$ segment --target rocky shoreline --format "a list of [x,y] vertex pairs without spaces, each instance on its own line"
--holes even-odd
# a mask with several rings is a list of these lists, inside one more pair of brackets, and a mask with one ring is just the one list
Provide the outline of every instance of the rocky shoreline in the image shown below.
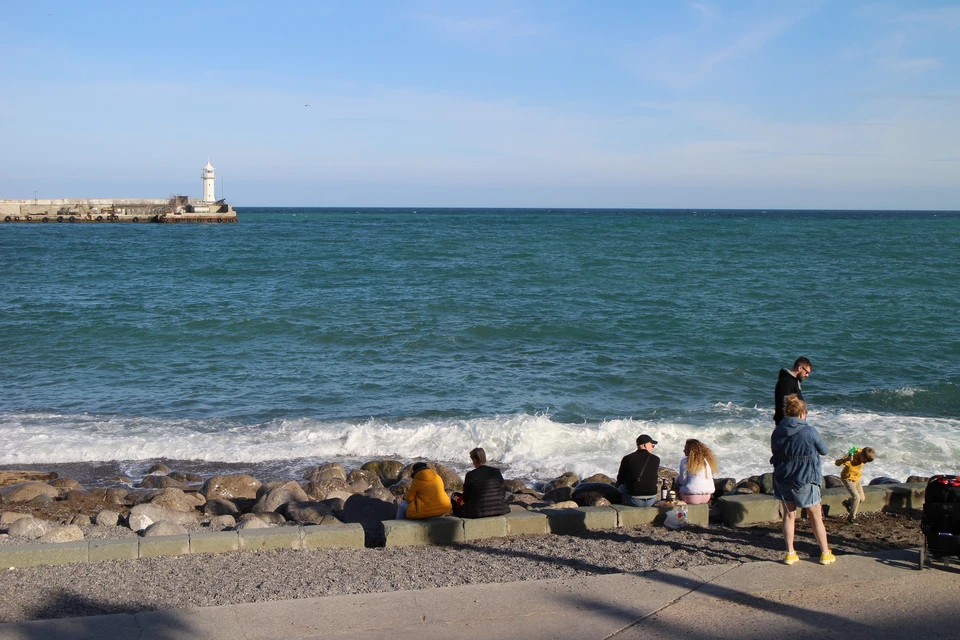
[[[396,504],[410,486],[413,465],[394,460],[373,460],[349,471],[339,461],[307,468],[300,479],[262,481],[246,473],[218,474],[206,478],[194,472],[174,470],[162,463],[155,463],[139,481],[118,474],[91,478],[96,486],[87,490],[76,478],[62,477],[58,472],[30,470],[0,470],[0,544],[31,542],[64,542],[93,538],[174,535],[203,528],[213,530],[259,528],[297,524],[361,523],[367,532],[367,546],[378,546],[379,523],[395,517]],[[507,480],[507,501],[512,511],[579,506],[602,506],[620,503],[620,495],[611,477],[599,473],[582,479],[570,471],[542,485],[531,487],[519,479]],[[772,493],[772,473],[740,480],[717,478],[714,498],[729,494]],[[427,462],[440,475],[448,492],[462,490],[463,480],[457,472],[439,463]],[[670,481],[677,476],[675,470],[660,468],[660,478]],[[837,476],[826,476],[825,486],[842,486]],[[899,482],[891,478],[877,478],[871,484]],[[99,471],[115,472],[118,468],[109,466]],[[912,476],[908,481],[926,480]]]
[[[23,568],[7,571],[0,589],[0,621],[11,621],[411,589],[485,582],[502,582],[725,563],[781,559],[783,546],[778,524],[736,529],[716,525],[671,531],[661,527],[624,528],[573,535],[540,535],[493,539],[441,547],[385,549],[375,535],[380,521],[394,517],[396,498],[406,490],[411,465],[381,459],[347,471],[337,463],[305,469],[302,479],[262,482],[243,473],[204,477],[159,466],[137,482],[129,478],[104,479],[103,485],[88,489],[69,477],[9,483],[10,473],[0,471],[0,501],[0,544],[32,543],[80,535],[84,540],[309,523],[361,522],[367,531],[367,549],[241,552]],[[847,525],[843,518],[826,518],[832,545],[838,555],[921,545],[919,512],[862,514],[860,526]],[[582,479],[566,474],[537,489],[511,480],[508,498],[513,511],[615,502],[618,493],[603,475]],[[764,477],[740,481],[718,480],[718,491],[751,492],[763,489]],[[798,550],[812,555],[818,552],[805,522],[798,531]],[[452,491],[463,481],[452,470],[433,464]],[[676,474],[663,469],[663,478]]]

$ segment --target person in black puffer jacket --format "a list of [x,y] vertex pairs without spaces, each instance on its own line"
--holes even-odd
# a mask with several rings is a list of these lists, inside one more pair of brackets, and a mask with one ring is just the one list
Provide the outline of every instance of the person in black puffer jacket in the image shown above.
[[486,456],[483,448],[475,448],[470,453],[470,457],[475,469],[466,473],[463,489],[463,504],[457,515],[464,518],[476,518],[505,515],[511,511],[505,502],[506,487],[502,474],[498,469],[486,465]]

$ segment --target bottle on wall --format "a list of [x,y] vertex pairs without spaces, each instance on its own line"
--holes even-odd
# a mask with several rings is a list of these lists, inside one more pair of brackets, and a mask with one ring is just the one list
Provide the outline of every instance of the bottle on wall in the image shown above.
[[665,501],[668,499],[669,489],[666,477],[662,481],[662,485],[660,491],[660,499]]

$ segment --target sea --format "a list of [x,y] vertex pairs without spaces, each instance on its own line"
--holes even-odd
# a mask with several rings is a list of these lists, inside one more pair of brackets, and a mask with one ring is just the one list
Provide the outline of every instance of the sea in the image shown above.
[[810,417],[830,448],[824,472],[851,446],[872,446],[878,458],[865,468],[865,478],[960,473],[960,212],[695,210],[240,208],[238,224],[0,224],[0,468],[80,466],[142,477],[155,462],[206,473],[245,471],[264,477],[298,477],[312,465],[339,460],[350,469],[374,459],[432,460],[464,472],[469,450],[480,445],[505,474],[536,484],[566,472],[613,475],[641,432],[653,436],[663,465],[677,468],[686,438],[698,438],[714,449],[722,476],[742,478],[769,471],[774,387],[779,371],[803,354],[813,362],[813,374],[802,384]]

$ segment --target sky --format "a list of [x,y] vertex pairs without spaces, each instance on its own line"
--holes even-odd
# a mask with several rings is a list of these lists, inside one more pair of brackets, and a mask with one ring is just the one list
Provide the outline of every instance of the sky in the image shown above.
[[127,198],[201,195],[201,170],[209,158],[217,172],[217,194],[237,206],[888,209],[960,209],[960,3],[928,0],[708,0],[692,2],[652,0],[453,0],[101,2],[2,0],[0,12],[0,198]]

